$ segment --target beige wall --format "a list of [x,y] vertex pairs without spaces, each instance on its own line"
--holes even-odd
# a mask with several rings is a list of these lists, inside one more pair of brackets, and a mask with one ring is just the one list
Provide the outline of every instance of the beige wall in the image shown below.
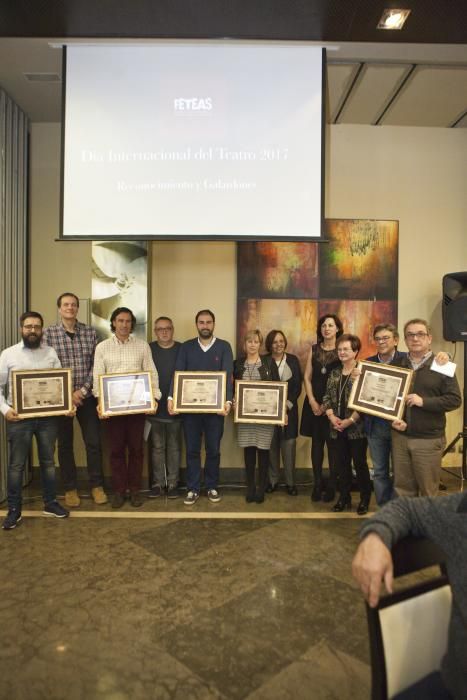
[[[329,129],[327,152],[326,216],[334,218],[361,218],[398,219],[400,223],[399,270],[399,324],[413,315],[427,318],[433,326],[435,348],[450,349],[451,344],[442,340],[441,307],[441,279],[444,274],[467,269],[467,130],[392,127],[334,126]],[[194,314],[199,308],[211,307],[217,315],[217,334],[235,344],[236,275],[234,242],[152,242],[151,317],[166,313],[174,318],[177,338],[182,339],[194,336]],[[31,139],[31,305],[43,312],[48,324],[55,319],[54,298],[65,289],[70,289],[82,297],[89,297],[91,292],[90,243],[57,243],[59,220],[60,128],[55,124],[33,124]],[[241,466],[243,457],[235,444],[232,426],[228,420],[223,445],[222,465]],[[299,439],[298,466],[309,466],[309,445],[307,440]],[[461,411],[449,415],[448,439],[461,429]],[[458,343],[459,379],[462,383],[462,346]]]

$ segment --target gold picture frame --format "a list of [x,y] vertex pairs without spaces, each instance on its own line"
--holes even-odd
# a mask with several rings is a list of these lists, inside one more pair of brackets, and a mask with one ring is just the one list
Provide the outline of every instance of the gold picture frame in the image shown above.
[[357,367],[360,371],[358,378],[353,383],[348,403],[348,407],[357,411],[392,421],[402,419],[406,397],[410,390],[412,380],[413,370],[392,365],[368,361],[359,361]]
[[73,410],[72,395],[72,382],[71,369],[67,368],[54,369],[12,370],[12,397],[14,409],[21,418],[31,418],[66,415]]
[[173,405],[174,409],[177,413],[216,413],[221,412],[224,408],[226,400],[226,393],[227,373],[224,371],[217,372],[185,371],[175,371],[174,376]]
[[99,376],[99,407],[101,415],[112,416],[144,413],[153,412],[155,408],[155,402],[152,389],[150,372],[141,371],[128,373],[112,373]]
[[287,409],[287,382],[277,381],[261,381],[239,380],[235,382],[234,421],[238,423],[250,423],[280,425],[285,425]]

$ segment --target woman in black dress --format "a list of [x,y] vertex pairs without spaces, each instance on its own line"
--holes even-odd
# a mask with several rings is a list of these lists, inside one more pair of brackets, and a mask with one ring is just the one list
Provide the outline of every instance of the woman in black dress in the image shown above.
[[[308,356],[304,377],[306,396],[304,400],[300,429],[300,434],[312,438],[311,453],[311,459],[313,471],[313,488],[311,497],[313,501],[329,501],[334,500],[337,476],[333,450],[334,445],[330,438],[329,425],[322,403],[328,377],[331,371],[340,365],[336,348],[336,339],[343,334],[343,324],[336,314],[326,314],[319,319],[317,325],[317,343],[313,345]],[[323,497],[322,471],[325,444],[328,450],[329,476],[326,490]]]

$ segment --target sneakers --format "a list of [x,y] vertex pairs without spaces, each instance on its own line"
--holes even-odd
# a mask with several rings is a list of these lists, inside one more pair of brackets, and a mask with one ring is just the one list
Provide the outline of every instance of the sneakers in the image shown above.
[[215,503],[216,503],[220,502],[222,497],[216,489],[209,489],[207,493],[207,496],[210,502]]
[[21,511],[14,509],[9,509],[7,514],[3,522],[2,527],[5,530],[9,530],[13,529],[20,524],[22,520]]
[[175,499],[179,497],[177,486],[175,485],[169,485],[168,487],[167,494],[167,498],[171,499]]
[[125,501],[125,496],[122,494],[117,492],[113,494],[113,495],[111,503],[111,508],[116,509],[120,508],[124,505]]
[[43,511],[43,515],[52,516],[58,518],[65,518],[69,516],[69,511],[63,507],[55,500],[45,504]]
[[194,505],[195,502],[199,499],[199,495],[197,492],[189,490],[184,500],[184,504],[189,506]]
[[137,508],[142,506],[143,504],[143,500],[139,492],[132,492],[130,495],[130,502],[131,506]]
[[91,491],[94,502],[98,505],[102,505],[107,503],[108,502],[108,498],[103,488],[104,487],[94,487]]
[[74,490],[69,490],[65,492],[65,503],[67,507],[79,507],[81,502],[78,493],[76,489],[72,489]]
[[150,490],[148,496],[151,498],[157,498],[161,496],[162,494],[162,490],[160,485],[156,484]]

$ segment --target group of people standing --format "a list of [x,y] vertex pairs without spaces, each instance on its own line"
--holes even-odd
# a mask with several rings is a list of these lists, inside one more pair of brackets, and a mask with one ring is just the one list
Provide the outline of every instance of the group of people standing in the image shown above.
[[[113,493],[111,507],[120,508],[128,497],[133,508],[142,506],[143,439],[147,420],[151,428],[151,497],[177,498],[183,432],[186,449],[186,506],[194,506],[201,493],[201,450],[203,437],[205,450],[204,483],[208,499],[215,504],[221,500],[219,489],[220,446],[226,417],[232,410],[235,380],[288,382],[286,425],[280,426],[246,423],[237,425],[238,444],[244,451],[248,503],[263,503],[266,494],[278,488],[281,457],[289,496],[298,495],[295,477],[296,439],[299,433],[310,437],[313,474],[312,501],[332,501],[339,492],[333,511],[349,510],[353,463],[360,493],[359,514],[367,513],[372,488],[366,456],[368,440],[374,469],[374,488],[379,506],[391,499],[396,491],[406,495],[433,494],[437,491],[444,438],[445,412],[457,408],[462,401],[456,378],[432,371],[431,332],[424,320],[414,318],[403,326],[409,353],[397,351],[398,332],[390,323],[374,327],[374,340],[379,352],[370,360],[410,367],[416,371],[413,390],[408,396],[404,422],[363,417],[347,406],[361,344],[357,336],[344,333],[341,319],[329,313],[318,320],[316,344],[310,350],[303,378],[297,356],[287,352],[287,338],[281,330],[270,330],[263,343],[268,354],[261,354],[263,339],[260,330],[250,330],[244,338],[244,353],[234,362],[230,343],[215,336],[215,314],[207,308],[197,312],[195,322],[198,336],[181,344],[175,340],[172,319],[162,315],[154,322],[155,341],[149,344],[133,335],[136,320],[132,311],[124,306],[114,310],[110,319],[111,337],[99,343],[94,328],[78,321],[79,298],[68,291],[57,298],[59,322],[44,329],[41,313],[26,311],[20,318],[21,342],[3,351],[0,357],[0,409],[6,418],[9,447],[8,480],[8,513],[2,528],[13,529],[21,520],[21,492],[24,467],[34,435],[37,441],[46,515],[65,518],[80,502],[73,446],[74,416],[78,419],[84,441],[92,498],[97,505],[107,504],[102,465],[102,421],[107,424]],[[12,406],[12,370],[59,368],[72,368],[73,406],[68,415],[21,419]],[[105,415],[99,408],[99,377],[107,373],[149,372],[155,409],[147,414]],[[218,413],[177,413],[173,401],[173,378],[175,371],[225,372],[227,376],[225,403]],[[55,441],[65,492],[65,508],[56,500],[54,462]],[[324,447],[328,447],[329,479],[323,480]],[[300,424],[298,402],[304,380],[306,394]],[[395,482],[393,486],[389,464],[392,449]],[[449,359],[442,353],[436,358],[442,361]]]

